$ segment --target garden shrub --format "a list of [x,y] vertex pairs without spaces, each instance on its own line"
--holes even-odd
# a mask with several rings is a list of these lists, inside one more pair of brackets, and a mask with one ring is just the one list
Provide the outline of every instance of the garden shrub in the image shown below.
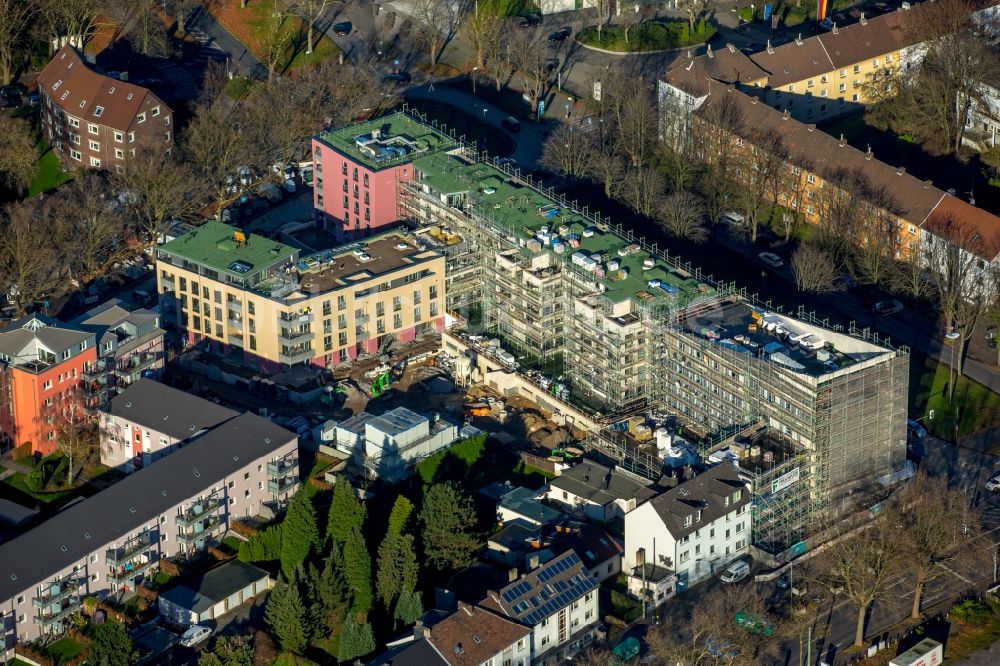
[[989,621],[993,614],[989,605],[982,601],[977,599],[966,599],[955,604],[949,612],[949,616],[962,623],[980,626],[985,624]]

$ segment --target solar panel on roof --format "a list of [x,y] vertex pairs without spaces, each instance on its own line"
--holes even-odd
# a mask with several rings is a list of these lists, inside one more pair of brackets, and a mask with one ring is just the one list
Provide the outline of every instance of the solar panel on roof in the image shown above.
[[508,590],[501,595],[503,600],[507,603],[512,603],[516,599],[518,595],[514,593],[514,590]]

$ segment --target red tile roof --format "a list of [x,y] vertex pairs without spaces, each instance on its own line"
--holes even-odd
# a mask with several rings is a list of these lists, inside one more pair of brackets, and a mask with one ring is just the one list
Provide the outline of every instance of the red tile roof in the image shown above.
[[674,60],[668,67],[663,80],[672,85],[696,96],[708,94],[712,88],[712,82],[718,82],[722,84],[749,84],[767,77],[767,73],[744,54],[729,43],[725,48],[712,51],[710,47],[706,54],[694,58],[689,53]]
[[69,115],[77,117],[84,121],[97,123],[121,131],[127,131],[142,107],[147,96],[162,106],[164,113],[171,113],[170,108],[145,88],[104,76],[91,70],[72,46],[66,44],[53,58],[39,75],[37,81],[40,91],[52,100],[53,104]]
[[483,608],[460,603],[456,612],[434,625],[431,629],[430,641],[438,651],[451,666],[478,666],[488,661],[516,642],[527,637],[532,632],[529,628]]
[[991,263],[1000,255],[1000,218],[957,197],[946,194],[932,212],[922,227],[931,233],[942,237],[951,242],[960,244],[968,251]]

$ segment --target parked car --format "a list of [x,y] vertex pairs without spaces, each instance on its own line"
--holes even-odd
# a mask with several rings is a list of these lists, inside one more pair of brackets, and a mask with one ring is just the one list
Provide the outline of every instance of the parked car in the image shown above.
[[530,14],[520,18],[518,22],[519,27],[526,28],[530,28],[542,24],[542,17],[537,14]]
[[572,33],[572,29],[569,27],[565,27],[557,31],[551,33],[548,37],[548,41],[553,42],[561,42],[567,39]]
[[289,178],[284,181],[283,185],[286,192],[290,194],[295,193],[297,189],[296,184],[294,180]]
[[784,263],[781,257],[774,253],[770,252],[763,252],[758,254],[758,259],[764,263],[774,268],[780,268]]
[[210,628],[202,625],[194,625],[185,631],[181,636],[179,642],[182,646],[191,647],[206,640],[210,637],[212,632]]
[[727,583],[735,583],[743,580],[750,574],[750,565],[746,560],[740,559],[730,564],[722,573],[720,577],[721,581]]
[[351,32],[353,27],[351,22],[347,21],[343,22],[337,23],[333,26],[334,32],[338,35],[342,36],[349,35]]
[[996,473],[989,478],[985,485],[986,490],[993,492],[997,492],[1000,488],[1000,473]]
[[508,116],[502,119],[501,123],[504,128],[510,132],[515,133],[519,132],[521,128],[520,122],[515,118],[511,116]]
[[383,81],[390,82],[394,82],[400,85],[408,84],[411,80],[410,74],[406,72],[398,72],[387,74],[383,77]]
[[776,588],[783,591],[788,589],[791,585],[791,577],[789,573],[785,572],[777,579],[776,584]]
[[907,420],[908,434],[915,439],[924,439],[928,434],[927,430],[919,423],[915,420],[909,419]]
[[733,211],[724,212],[720,217],[720,222],[727,225],[734,226],[741,226],[745,224],[745,217],[740,213]]
[[497,165],[500,166],[508,165],[512,168],[518,168],[518,163],[515,159],[511,158],[502,158],[497,160]]
[[888,299],[875,303],[874,310],[877,315],[884,316],[895,314],[903,310],[904,308],[903,304],[899,301],[895,299]]

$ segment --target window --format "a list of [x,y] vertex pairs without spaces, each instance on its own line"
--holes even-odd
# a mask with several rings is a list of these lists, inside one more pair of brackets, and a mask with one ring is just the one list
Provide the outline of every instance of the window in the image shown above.
[[248,488],[247,490],[245,490],[244,496],[245,498],[249,498],[251,496],[251,492]]
[[88,132],[95,135],[99,134],[99,126],[95,124],[89,122],[88,127]]
[[740,490],[735,490],[733,494],[733,501],[736,502],[740,501],[742,495],[742,491]]
[[49,390],[52,388],[53,384],[52,380],[46,380],[43,384],[43,390]]
[[80,123],[79,120],[73,117],[67,117],[68,123],[71,127],[78,128],[80,127]]
[[814,86],[814,80],[812,79],[808,79],[807,82],[807,87],[811,88],[812,87]]
[[17,598],[17,604],[19,605],[24,603],[25,598],[23,595],[19,595]]
[[155,117],[160,115],[160,106],[157,106],[153,108],[151,115]]
[[235,483],[234,481],[230,481],[228,484],[228,488],[231,490],[235,487]]
[[874,58],[872,61],[872,66],[873,68],[877,68],[879,66],[879,62],[878,58]]
[[891,53],[885,56],[885,62],[887,63],[892,62],[893,58],[893,57]]
[[129,138],[129,142],[131,143],[135,141],[135,135],[134,131],[130,131],[128,134]]
[[821,83],[825,84],[828,82],[828,78],[827,75],[822,75],[820,81],[821,79]]
[[859,95],[857,94],[853,94],[852,97],[852,101],[856,102],[859,101]]
[[81,139],[80,135],[76,134],[71,134],[70,137],[71,143],[75,144],[76,145],[80,145],[81,143]]
[[684,518],[684,527],[688,527],[692,525],[693,521],[693,516],[689,515]]
[[140,124],[145,122],[146,118],[146,114],[144,112],[137,115],[137,122]]
[[736,526],[736,530],[734,530],[738,533],[743,531],[745,523],[741,522],[738,522]]
[[685,551],[680,555],[679,559],[679,563],[683,563],[690,559],[690,551]]
[[25,623],[26,619],[25,613],[24,615],[23,613],[18,615],[17,622],[18,624],[22,624]]
[[840,72],[840,76],[841,78],[845,78],[847,75],[847,70],[845,69],[841,69]]
[[393,325],[394,329],[398,329],[402,328],[402,319],[401,315],[397,313],[398,314],[394,314]]
[[172,132],[168,131],[164,133],[165,138],[165,142],[170,142],[171,140],[171,133]]
[[89,141],[89,146],[90,150],[95,151],[100,151],[100,143],[96,141],[92,140]]
[[840,93],[846,92],[846,84],[843,84],[843,83],[839,85],[839,92],[842,92]]
[[124,151],[116,148],[115,151],[115,158],[118,159],[124,159]]
[[812,174],[808,174],[807,177],[807,182],[811,184],[815,184],[815,176]]
[[853,71],[855,74],[860,73],[861,68],[859,64],[855,64],[853,68]]

